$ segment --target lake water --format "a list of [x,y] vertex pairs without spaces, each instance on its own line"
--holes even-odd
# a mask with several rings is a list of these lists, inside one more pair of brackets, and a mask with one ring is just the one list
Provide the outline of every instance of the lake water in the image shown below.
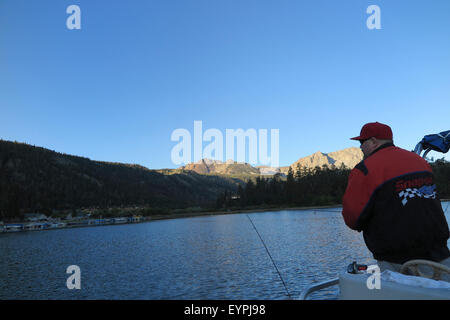
[[[138,224],[0,234],[0,299],[287,299],[286,290],[263,244],[248,218],[252,220],[275,262],[292,297],[297,298],[305,287],[314,282],[334,278],[353,261],[369,264],[375,263],[370,252],[366,248],[361,234],[346,227],[341,216],[340,208],[323,210],[304,210],[254,213],[200,217],[156,221]],[[78,265],[81,271],[81,290],[69,290],[65,284],[69,275],[65,272],[69,265]],[[338,291],[337,286],[312,294],[311,299],[336,299]],[[442,202],[449,222],[449,202]]]

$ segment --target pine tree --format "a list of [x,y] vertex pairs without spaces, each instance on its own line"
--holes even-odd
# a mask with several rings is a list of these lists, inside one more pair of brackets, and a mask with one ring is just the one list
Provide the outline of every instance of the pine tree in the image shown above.
[[287,178],[285,186],[285,190],[286,198],[287,203],[289,204],[293,203],[295,194],[296,186],[296,180],[294,177],[294,173],[292,167],[289,167]]

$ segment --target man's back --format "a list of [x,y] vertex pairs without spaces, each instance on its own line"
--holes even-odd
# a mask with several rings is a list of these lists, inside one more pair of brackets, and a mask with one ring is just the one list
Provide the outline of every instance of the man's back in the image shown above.
[[390,143],[380,147],[352,170],[346,192],[343,199],[343,214],[346,224],[353,229],[363,232],[366,244],[377,260],[384,260],[396,263],[401,263],[413,259],[425,259],[440,261],[450,256],[446,243],[449,236],[449,230],[435,187],[431,168],[426,161],[416,154],[396,147]]

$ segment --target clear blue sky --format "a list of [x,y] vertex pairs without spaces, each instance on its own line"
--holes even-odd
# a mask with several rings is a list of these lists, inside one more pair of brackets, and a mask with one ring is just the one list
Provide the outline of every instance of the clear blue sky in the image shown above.
[[[348,139],[357,135],[365,122],[380,121],[392,126],[396,144],[410,150],[424,135],[450,129],[450,0],[419,1],[309,0],[148,0],[144,1],[56,0],[0,0],[0,138],[28,143],[58,151],[104,161],[135,163],[154,169],[176,167],[171,160],[171,150],[177,143],[170,140],[171,132],[180,127],[193,132],[193,120],[202,120],[203,128],[230,129],[280,129],[280,165],[284,166],[319,150],[325,153],[360,145]],[[68,30],[66,8],[74,3],[81,8],[81,30]],[[381,30],[368,30],[366,8],[374,3],[381,8]]]

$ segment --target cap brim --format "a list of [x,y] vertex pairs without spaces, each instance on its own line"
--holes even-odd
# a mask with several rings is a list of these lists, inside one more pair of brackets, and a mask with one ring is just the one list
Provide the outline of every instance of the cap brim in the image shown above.
[[356,136],[358,137],[350,138],[352,140],[359,140],[357,141],[362,140],[364,139],[360,137],[362,136]]

